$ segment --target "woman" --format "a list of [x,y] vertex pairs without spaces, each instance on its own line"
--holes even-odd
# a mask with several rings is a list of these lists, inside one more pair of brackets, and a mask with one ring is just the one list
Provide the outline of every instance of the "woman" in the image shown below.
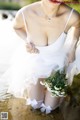
[[[58,69],[60,70],[64,68],[66,66],[66,62],[68,64],[74,61],[76,44],[79,38],[80,16],[77,12],[63,3],[63,0],[56,1],[54,0],[43,0],[24,7],[18,11],[14,20],[14,24],[13,25],[14,29],[21,39],[25,39],[24,40],[17,50],[12,59],[12,65],[10,69],[11,74],[11,78],[9,82],[9,87],[7,92],[12,94],[17,97],[22,97],[26,99],[27,99],[27,104],[32,106],[35,109],[40,108],[42,112],[50,113],[53,110],[59,106],[62,98],[58,97],[52,97],[50,92],[47,89],[45,92],[45,87],[40,84],[41,81],[50,76],[52,72]],[[66,49],[65,44],[66,39],[68,31],[71,29],[69,28],[73,29],[73,34],[71,46],[68,46],[68,49]],[[25,93],[27,88],[28,96],[28,100]]]

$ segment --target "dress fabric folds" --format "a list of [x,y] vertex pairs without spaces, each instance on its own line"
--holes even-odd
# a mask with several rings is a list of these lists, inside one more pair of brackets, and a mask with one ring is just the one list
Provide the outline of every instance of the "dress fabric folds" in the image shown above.
[[[17,97],[24,98],[25,98],[25,94],[24,96],[25,90],[29,88],[31,84],[36,84],[39,78],[46,78],[50,76],[52,72],[53,71],[58,70],[62,70],[66,65],[67,67],[67,53],[69,52],[71,45],[71,39],[70,37],[72,29],[69,31],[69,35],[68,36],[63,32],[58,38],[55,42],[48,46],[35,46],[39,49],[40,53],[36,54],[27,52],[26,47],[25,41],[21,40],[21,38],[16,34],[12,28],[12,22],[8,21],[4,21],[1,23],[3,30],[0,28],[1,33],[2,33],[0,42],[2,47],[0,47],[0,69],[1,74],[0,75],[0,92],[4,93],[6,92],[12,94]],[[80,63],[79,65],[80,57],[80,48],[78,44],[78,47],[76,51],[76,58],[72,65],[68,66],[67,71],[68,75],[72,70],[75,71],[70,77],[71,77],[75,76],[73,75],[79,73],[80,69]],[[5,25],[5,26],[2,25],[6,24]],[[66,46],[67,44],[67,48]]]

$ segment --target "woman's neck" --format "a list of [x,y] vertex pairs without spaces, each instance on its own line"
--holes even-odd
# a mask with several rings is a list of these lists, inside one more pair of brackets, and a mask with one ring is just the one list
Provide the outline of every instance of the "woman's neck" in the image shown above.
[[41,3],[41,4],[44,14],[50,17],[55,17],[57,15],[60,5],[60,3],[50,3],[49,1],[49,3],[43,0]]

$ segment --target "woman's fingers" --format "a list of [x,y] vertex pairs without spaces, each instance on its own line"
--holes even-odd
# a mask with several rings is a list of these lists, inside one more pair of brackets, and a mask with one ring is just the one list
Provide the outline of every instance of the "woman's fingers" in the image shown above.
[[26,43],[26,48],[28,52],[33,53],[39,53],[39,51],[36,47],[35,49],[35,45],[32,43],[28,43],[27,45]]
[[39,50],[36,48],[34,49],[35,53],[39,53]]
[[75,52],[70,52],[72,53],[68,53],[67,56],[67,61],[68,63],[72,63],[75,59]]
[[39,51],[36,47],[35,49],[33,49],[29,52],[32,53],[39,53]]

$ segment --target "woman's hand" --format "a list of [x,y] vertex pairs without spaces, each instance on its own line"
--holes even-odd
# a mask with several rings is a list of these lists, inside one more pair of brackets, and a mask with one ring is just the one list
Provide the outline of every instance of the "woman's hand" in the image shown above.
[[75,50],[72,51],[74,52],[71,52],[67,53],[67,55],[65,61],[65,67],[66,69],[69,65],[70,67],[70,63],[71,65],[75,60]]
[[68,64],[72,63],[75,59],[75,48],[74,50],[67,54],[68,62],[67,60]]
[[39,51],[32,42],[28,42],[30,43],[26,43],[26,50],[31,53],[39,53]]

